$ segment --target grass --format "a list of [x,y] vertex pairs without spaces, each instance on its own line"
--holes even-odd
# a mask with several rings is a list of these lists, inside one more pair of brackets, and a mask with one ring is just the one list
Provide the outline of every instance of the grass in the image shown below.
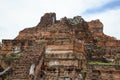
[[93,65],[114,65],[112,66],[116,65],[120,65],[120,64],[110,63],[112,62],[107,63],[98,61],[91,61],[89,62],[88,63],[88,64]]

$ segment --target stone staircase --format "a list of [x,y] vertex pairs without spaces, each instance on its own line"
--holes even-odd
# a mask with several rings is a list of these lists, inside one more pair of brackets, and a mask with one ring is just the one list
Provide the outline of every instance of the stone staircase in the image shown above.
[[33,63],[37,64],[38,59],[39,61],[40,54],[32,54],[28,53],[30,54],[22,54],[22,56],[19,60],[15,60],[14,64],[13,65],[13,71],[10,77],[10,79],[15,80],[29,80],[29,71],[30,67],[32,64]]

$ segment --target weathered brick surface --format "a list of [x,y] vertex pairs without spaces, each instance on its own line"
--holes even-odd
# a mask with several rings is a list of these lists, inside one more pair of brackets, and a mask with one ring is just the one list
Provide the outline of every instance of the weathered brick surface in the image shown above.
[[89,66],[90,70],[89,68],[90,71],[88,71],[87,76],[87,80],[97,79],[98,80],[119,80],[120,78],[119,74],[120,76],[120,68],[117,68],[120,66],[113,66],[101,65],[103,66],[99,65],[91,65]]

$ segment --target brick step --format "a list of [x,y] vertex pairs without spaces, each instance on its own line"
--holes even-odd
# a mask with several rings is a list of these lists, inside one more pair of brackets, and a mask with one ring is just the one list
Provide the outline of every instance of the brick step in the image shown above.
[[31,64],[19,64],[21,65],[17,65],[14,67],[30,67]]
[[16,64],[14,64],[13,72],[14,72],[12,75],[12,80],[28,80],[29,72],[30,66],[33,64],[31,64],[33,60],[36,60],[37,61],[39,57],[39,55],[32,55],[34,54],[30,55],[32,54],[28,55],[24,55],[24,53],[21,58],[18,60],[16,60]]
[[13,71],[15,71],[18,70],[16,71],[21,70],[27,70],[31,67],[16,67],[18,68],[14,68]]
[[26,58],[33,57],[39,57],[39,55],[24,55],[26,56],[22,56],[22,58]]
[[28,71],[30,69],[13,69],[14,72],[19,71]]
[[18,75],[20,76],[14,76],[11,78],[16,79],[22,79],[20,78],[24,79],[27,79],[28,77],[29,76],[24,77],[23,75]]
[[32,57],[23,57],[22,60],[26,60],[27,59],[25,58],[30,59],[36,58],[36,59],[40,57],[38,56],[34,56]]
[[13,69],[14,73],[16,71],[25,71],[29,70],[29,68],[27,69]]
[[31,58],[37,57],[38,58],[40,56],[35,56],[29,57],[31,56],[27,57],[22,57],[23,60],[26,60],[26,58],[29,59],[33,59]]
[[25,78],[26,79],[11,79],[14,80],[29,80]]
[[12,78],[12,80],[29,80],[26,78],[18,78],[20,79],[16,78]]
[[28,71],[30,69],[13,69],[14,72],[19,71]]
[[39,56],[34,56],[32,57],[23,57],[22,60],[26,60],[26,58],[29,59],[33,59],[35,57],[36,59],[40,57]]
[[11,77],[14,78],[18,78],[16,79],[24,78],[28,78],[28,75],[23,75],[25,74],[22,75],[18,74],[20,75],[15,75]]
[[14,71],[15,74],[27,73],[29,72],[27,71],[21,70],[23,71]]
[[23,66],[27,66],[31,65],[31,63],[27,64],[29,63],[25,63],[21,64],[14,65],[16,66],[20,66],[18,67]]
[[31,67],[17,67],[12,70],[27,70]]
[[17,78],[20,77],[20,78],[24,78],[28,77],[28,74],[16,74],[18,75],[15,74],[12,76]]
[[29,69],[31,65],[21,65],[23,66],[18,65],[20,66],[16,66],[12,69],[14,70],[19,69],[25,69],[25,70]]
[[24,60],[26,61],[22,60],[18,62],[17,65],[24,64],[31,64],[29,63],[33,60]]
[[25,61],[21,61],[16,64],[30,64],[32,63],[30,62],[34,60],[27,60]]
[[17,79],[22,78],[28,78],[28,75],[23,75],[25,74],[21,75],[20,74],[18,75],[13,75],[12,78],[19,78]]

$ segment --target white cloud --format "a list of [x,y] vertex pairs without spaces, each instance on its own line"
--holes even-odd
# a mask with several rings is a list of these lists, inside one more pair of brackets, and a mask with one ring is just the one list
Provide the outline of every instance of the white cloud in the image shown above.
[[99,20],[103,23],[104,27],[104,33],[106,34],[117,38],[120,39],[120,30],[119,32],[120,28],[120,24],[119,19],[120,21],[120,14],[119,16],[120,12],[120,9],[116,9],[114,10],[110,10],[103,13],[93,14],[88,15],[86,16],[85,14],[84,18],[88,21],[96,19],[101,19]]
[[[92,8],[101,6],[111,1],[113,0],[110,0],[79,0],[0,0],[0,23],[0,40],[3,39],[11,39],[15,38],[18,34],[19,31],[27,27],[31,27],[37,25],[37,24],[40,20],[40,18],[44,13],[49,12],[56,12],[57,18],[58,19],[64,17],[64,16],[71,17],[82,14],[83,12],[89,8]],[[108,23],[110,23],[106,21],[106,25]],[[93,18],[96,19],[97,16]],[[116,23],[117,25],[117,22]]]

